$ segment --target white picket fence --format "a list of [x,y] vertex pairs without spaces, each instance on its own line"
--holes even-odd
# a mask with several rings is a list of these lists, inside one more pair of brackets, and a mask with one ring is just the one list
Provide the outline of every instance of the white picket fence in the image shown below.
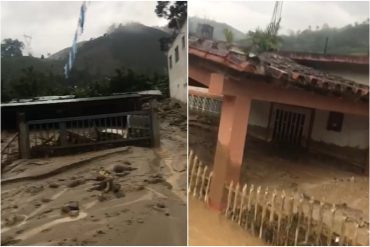
[[[237,223],[243,228],[271,245],[329,245],[327,246],[359,245],[358,241],[359,223],[354,223],[347,220],[347,217],[342,216],[338,223],[338,218],[336,204],[329,207],[325,203],[316,201],[312,198],[308,200],[303,197],[303,195],[298,198],[296,196],[287,194],[283,191],[279,192],[266,187],[256,186],[252,184],[235,184],[231,181],[229,184],[225,184],[225,188],[224,193],[227,193],[227,205],[224,214],[227,218]],[[213,172],[199,160],[198,156],[190,149],[189,158],[189,162],[188,191],[189,195],[208,203],[208,195],[213,176]],[[330,218],[324,222],[324,215]],[[350,229],[348,224],[352,224]]]

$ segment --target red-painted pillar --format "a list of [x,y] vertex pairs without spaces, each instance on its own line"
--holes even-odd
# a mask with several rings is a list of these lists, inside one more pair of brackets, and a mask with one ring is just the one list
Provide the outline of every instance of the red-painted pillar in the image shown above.
[[210,193],[209,202],[211,207],[219,210],[223,209],[225,205],[224,184],[229,182],[232,180],[235,182],[239,182],[241,167],[242,163],[248,123],[251,101],[250,97],[244,96],[224,96],[222,105],[220,123],[218,133],[218,141],[215,154],[213,171],[214,173],[210,189]]

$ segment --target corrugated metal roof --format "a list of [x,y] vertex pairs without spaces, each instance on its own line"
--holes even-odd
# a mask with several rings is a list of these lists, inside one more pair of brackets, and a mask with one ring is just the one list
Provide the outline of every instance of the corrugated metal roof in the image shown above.
[[144,96],[144,95],[149,96],[159,96],[163,94],[158,90],[146,90],[148,91],[143,91],[131,93],[127,93],[118,95],[106,96],[91,97],[85,98],[71,98],[71,95],[65,96],[50,96],[40,97],[33,99],[22,99],[17,102],[5,103],[1,103],[1,108],[6,107],[27,106],[42,105],[68,103],[81,102],[100,101],[117,99],[134,98],[138,98]]

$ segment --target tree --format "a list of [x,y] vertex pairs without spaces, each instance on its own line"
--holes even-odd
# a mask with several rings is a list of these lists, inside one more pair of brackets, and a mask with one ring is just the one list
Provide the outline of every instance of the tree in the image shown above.
[[9,39],[4,39],[2,43],[1,44],[1,57],[9,57],[22,56],[22,50],[24,47],[24,43],[16,39],[11,39],[7,38]]
[[45,58],[44,55],[41,55],[41,59],[44,59]]
[[229,29],[225,28],[223,31],[223,32],[226,42],[231,43],[233,43],[234,39],[234,34]]
[[258,53],[277,50],[279,48],[281,39],[276,35],[271,35],[267,32],[260,29],[255,30],[257,31],[250,31],[248,35],[250,40],[250,42],[252,45],[251,50]]
[[168,27],[177,30],[181,29],[181,28],[186,21],[187,19],[187,2],[185,1],[177,1],[173,2],[167,1],[158,1],[157,4],[155,11],[158,17],[164,18],[168,20],[169,20]]

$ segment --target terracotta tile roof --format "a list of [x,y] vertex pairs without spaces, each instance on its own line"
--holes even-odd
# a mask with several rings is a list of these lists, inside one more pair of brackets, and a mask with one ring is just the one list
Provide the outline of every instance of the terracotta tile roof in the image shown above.
[[257,56],[253,57],[245,55],[238,47],[231,46],[223,42],[208,40],[204,40],[194,37],[189,37],[189,54],[200,58],[214,62],[240,72],[255,74],[277,79],[284,82],[288,82],[292,86],[318,91],[322,93],[331,93],[340,96],[350,96],[367,100],[369,95],[369,86],[365,85],[337,76],[320,71],[297,63],[291,59],[275,53],[263,53]]

